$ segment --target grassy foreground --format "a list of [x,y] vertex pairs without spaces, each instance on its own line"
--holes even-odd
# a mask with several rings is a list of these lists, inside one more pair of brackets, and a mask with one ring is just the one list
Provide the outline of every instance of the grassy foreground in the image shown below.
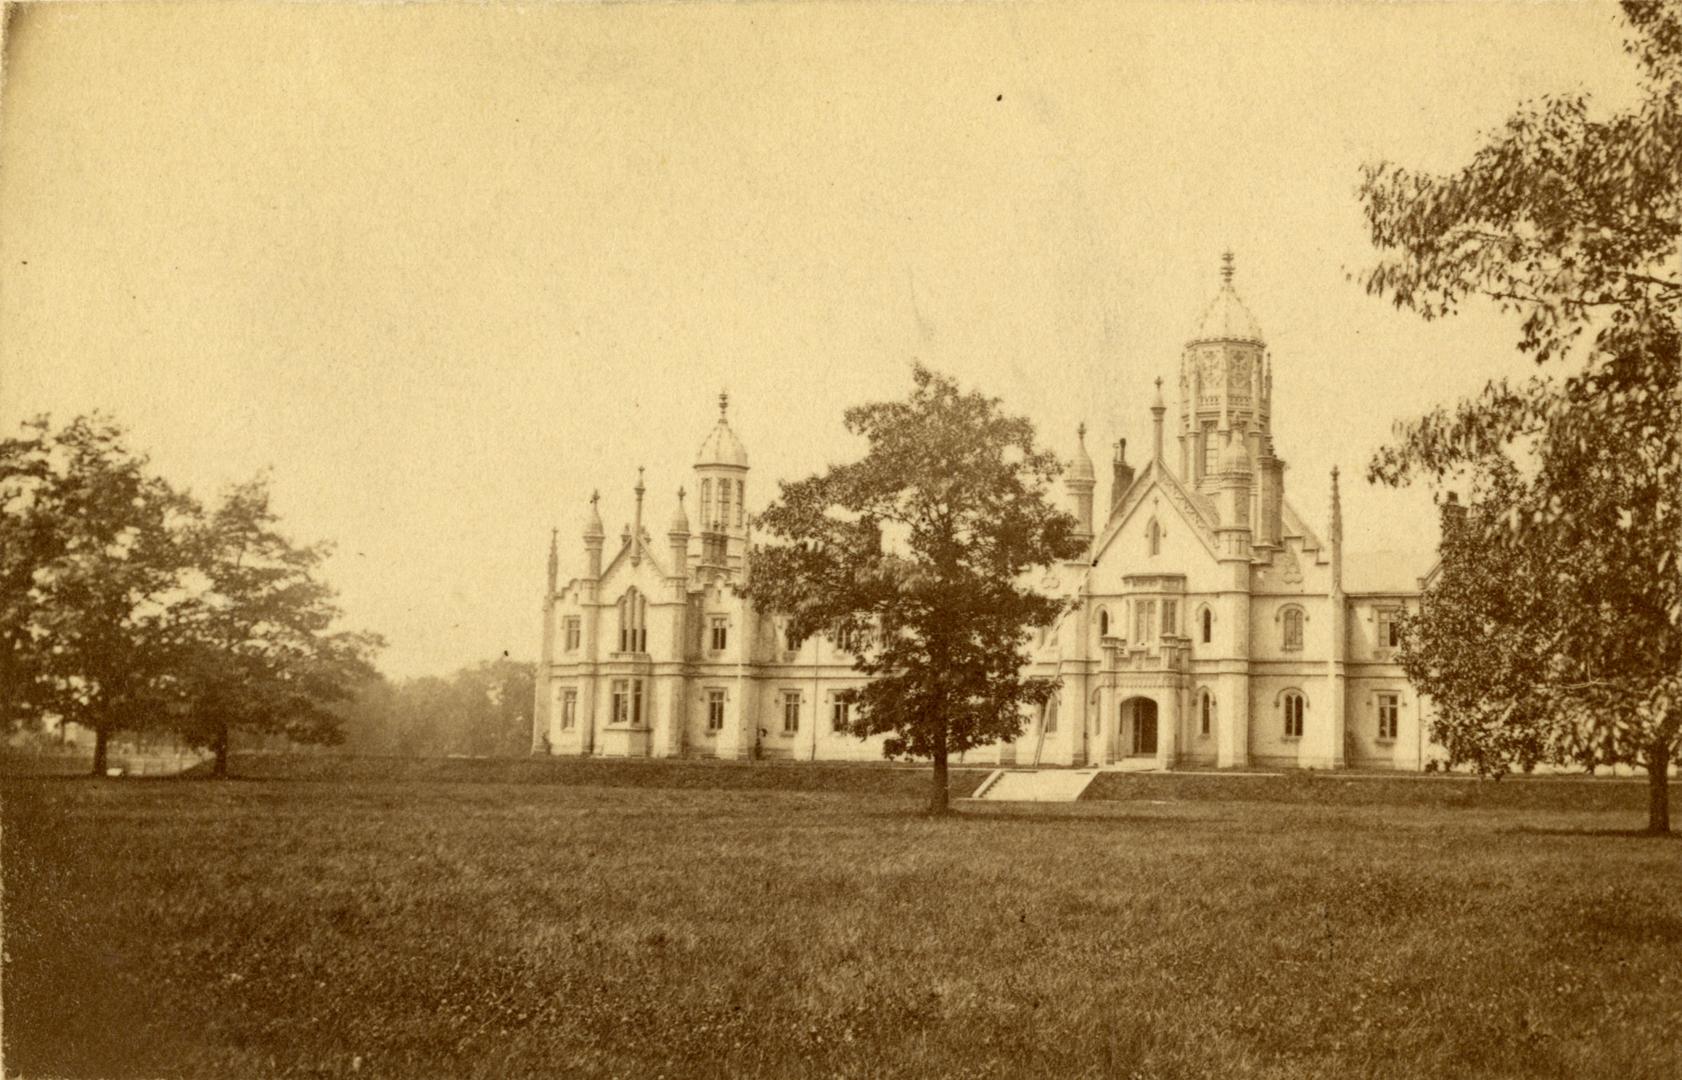
[[923,773],[864,769],[812,772],[582,763],[546,777],[473,764],[426,770],[364,766],[242,764],[266,777],[236,781],[8,779],[1,797],[5,1071],[28,1076],[768,1076],[1679,1077],[1682,1065],[1682,844],[1621,834],[1642,823],[1640,785],[1538,782],[1540,794],[1466,797],[1464,782],[1323,781],[1108,777],[1104,818],[922,819]]

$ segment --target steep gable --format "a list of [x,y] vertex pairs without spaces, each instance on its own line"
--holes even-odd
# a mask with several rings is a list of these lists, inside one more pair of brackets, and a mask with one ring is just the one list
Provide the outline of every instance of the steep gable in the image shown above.
[[[1103,560],[1105,553],[1139,516],[1141,506],[1149,508],[1159,504],[1171,507],[1174,520],[1196,537],[1211,556],[1217,553],[1215,530],[1218,524],[1213,505],[1209,500],[1187,489],[1170,471],[1153,460],[1137,477],[1111,515],[1102,534],[1093,545],[1093,565]],[[1160,494],[1160,499],[1154,501],[1149,497],[1154,493]]]

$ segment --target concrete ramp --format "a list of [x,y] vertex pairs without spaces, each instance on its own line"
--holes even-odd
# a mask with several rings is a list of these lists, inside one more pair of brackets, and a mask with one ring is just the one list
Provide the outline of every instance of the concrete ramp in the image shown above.
[[1076,801],[1100,770],[1093,769],[998,769],[976,791],[972,798],[985,801],[1014,802],[1071,802]]

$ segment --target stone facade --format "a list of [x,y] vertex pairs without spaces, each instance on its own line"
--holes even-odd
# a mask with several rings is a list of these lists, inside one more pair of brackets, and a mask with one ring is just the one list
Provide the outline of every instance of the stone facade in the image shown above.
[[[1261,332],[1234,290],[1229,255],[1220,289],[1185,348],[1180,362],[1176,446],[1168,447],[1159,378],[1150,457],[1137,468],[1127,463],[1125,441],[1115,447],[1108,511],[1099,522],[1093,509],[1098,480],[1081,432],[1063,484],[1090,545],[1087,557],[1045,570],[1040,587],[1079,600],[1061,620],[1035,638],[1030,670],[1059,682],[1059,692],[1015,742],[968,755],[970,762],[1148,768],[1277,766],[1419,768],[1443,755],[1425,739],[1427,709],[1396,663],[1390,616],[1417,604],[1420,582],[1379,559],[1346,567],[1335,469],[1328,537],[1317,537],[1290,504],[1271,429],[1272,361]],[[721,396],[719,417],[694,463],[699,528],[692,532],[683,490],[661,544],[644,528],[642,480],[635,487],[636,512],[604,562],[605,533],[592,496],[583,576],[560,582],[557,540],[551,543],[534,726],[534,752],[569,755],[879,760],[882,743],[838,732],[836,693],[861,681],[843,641],[786,641],[781,620],[757,611],[741,590],[748,572],[750,468]]]

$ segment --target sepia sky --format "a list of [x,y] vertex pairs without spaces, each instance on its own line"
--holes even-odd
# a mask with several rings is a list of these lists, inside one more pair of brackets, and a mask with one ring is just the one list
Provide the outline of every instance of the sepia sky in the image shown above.
[[1102,478],[1116,437],[1137,464],[1149,445],[1150,380],[1164,375],[1171,409],[1180,348],[1218,285],[1219,252],[1235,249],[1238,286],[1274,353],[1274,431],[1291,501],[1324,532],[1330,467],[1341,465],[1350,548],[1430,550],[1437,529],[1427,493],[1372,490],[1361,474],[1394,420],[1529,367],[1514,351],[1515,321],[1482,309],[1433,325],[1368,297],[1345,277],[1371,260],[1354,188],[1364,160],[1453,168],[1526,96],[1584,88],[1608,106],[1629,102],[1635,82],[1613,6],[1584,4],[857,4],[572,5],[45,4],[13,10],[0,111],[0,424],[104,408],[124,422],[164,473],[204,496],[266,467],[293,534],[339,545],[329,568],[351,625],[385,633],[390,674],[440,673],[492,656],[535,657],[548,530],[561,528],[564,578],[578,571],[588,492],[599,485],[610,535],[630,518],[637,465],[647,466],[649,531],[661,534],[724,388],[751,461],[749,508],[763,507],[775,484],[859,451],[840,426],[845,404],[904,394],[917,358],[1001,397],[1066,455],[1082,418]]

